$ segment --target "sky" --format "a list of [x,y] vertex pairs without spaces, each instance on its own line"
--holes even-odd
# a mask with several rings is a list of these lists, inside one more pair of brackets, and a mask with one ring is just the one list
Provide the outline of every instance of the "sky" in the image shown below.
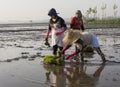
[[107,4],[106,15],[109,16],[113,16],[113,5],[116,4],[117,4],[118,7],[117,10],[118,11],[117,16],[120,16],[120,0],[0,0],[0,22],[4,22],[21,21],[27,21],[31,20],[36,21],[40,21],[49,19],[48,12],[51,8],[55,8],[58,13],[61,13],[58,15],[64,18],[72,18],[70,17],[74,16],[76,10],[81,10],[84,16],[86,11],[86,10],[90,8],[90,7],[93,8],[97,6],[97,8],[98,14],[97,14],[100,18],[101,14],[101,7],[103,4]]

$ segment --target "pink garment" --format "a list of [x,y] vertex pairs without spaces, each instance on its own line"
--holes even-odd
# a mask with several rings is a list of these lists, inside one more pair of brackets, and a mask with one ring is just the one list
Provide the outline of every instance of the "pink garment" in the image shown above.
[[62,35],[60,34],[64,33],[65,30],[63,29],[60,30],[62,31],[57,32],[56,35]]
[[68,54],[65,59],[67,60],[71,57],[77,54],[76,53],[75,51],[74,53]]
[[62,54],[69,48],[66,47],[64,47],[60,53]]
[[49,36],[50,32],[48,31],[46,35],[46,40]]
[[65,30],[63,29],[58,33],[61,34],[65,32]]

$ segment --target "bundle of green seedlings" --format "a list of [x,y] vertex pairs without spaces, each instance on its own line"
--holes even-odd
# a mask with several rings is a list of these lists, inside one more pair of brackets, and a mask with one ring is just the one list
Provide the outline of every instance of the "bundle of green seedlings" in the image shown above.
[[90,46],[89,45],[84,48],[84,52],[94,52],[94,49]]
[[44,64],[51,64],[60,65],[64,65],[64,58],[63,57],[59,57],[47,55],[44,57]]

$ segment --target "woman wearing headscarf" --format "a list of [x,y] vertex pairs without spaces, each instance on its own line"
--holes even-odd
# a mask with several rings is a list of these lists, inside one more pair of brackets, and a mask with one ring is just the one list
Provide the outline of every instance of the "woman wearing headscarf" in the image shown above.
[[71,18],[70,23],[70,28],[76,30],[80,30],[84,31],[85,30],[84,27],[82,16],[82,14],[80,10],[77,10],[74,17]]
[[61,50],[63,49],[64,45],[62,40],[64,37],[64,33],[67,28],[66,24],[65,23],[64,19],[59,16],[58,15],[58,14],[54,8],[50,9],[50,11],[48,12],[48,16],[50,16],[49,26],[46,36],[45,41],[46,39],[46,46],[48,43],[48,38],[51,31],[52,43],[51,44],[53,48],[53,55],[55,55],[56,57],[58,48]]

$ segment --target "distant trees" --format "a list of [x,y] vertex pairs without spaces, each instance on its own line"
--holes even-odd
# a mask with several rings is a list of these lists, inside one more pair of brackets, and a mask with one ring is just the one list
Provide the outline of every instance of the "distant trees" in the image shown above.
[[95,7],[91,7],[86,10],[86,16],[84,16],[84,20],[87,26],[91,26],[96,27],[94,26],[99,27],[120,27],[120,18],[117,17],[118,10],[118,6],[117,5],[113,3],[113,6],[108,10],[112,11],[112,15],[110,16],[106,16],[107,10],[107,4],[104,4],[104,3],[100,6],[99,10],[100,8],[101,12],[99,16],[98,13],[99,15],[98,11],[98,7],[97,6]]
[[115,3],[113,6],[114,14],[115,19],[117,15],[117,9],[118,7]]
[[87,19],[88,18],[96,18],[97,16],[96,17],[97,13],[97,7],[93,7],[95,8],[89,8],[86,12]]
[[[91,8],[91,7],[87,9],[85,15],[86,13],[86,18],[89,19],[97,19],[98,18],[97,15],[98,11],[97,10],[97,6],[93,8]],[[102,12],[101,15],[102,19],[106,18],[106,14],[107,4],[105,4],[103,3],[101,7]],[[113,17],[111,17],[112,19],[114,17],[115,19],[117,16],[118,11],[117,10],[118,7],[115,3],[113,6]],[[100,15],[99,14],[99,16],[100,16]]]
[[108,5],[104,4],[101,6],[102,14],[102,19],[106,17],[106,10],[107,6]]
[[91,16],[92,10],[92,8],[89,8],[86,12],[87,19],[88,18],[92,17]]
[[94,7],[92,10],[93,15],[94,13],[94,18],[97,18],[97,7]]

